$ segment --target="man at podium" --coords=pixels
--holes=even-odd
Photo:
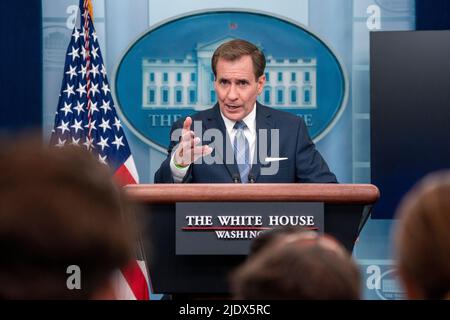
[[[336,178],[316,148],[309,135],[304,120],[292,114],[267,107],[256,101],[263,89],[266,80],[264,72],[266,63],[264,55],[256,46],[244,40],[237,39],[225,43],[218,47],[213,55],[211,65],[215,77],[214,86],[218,102],[211,108],[175,122],[171,130],[171,142],[168,149],[168,156],[155,175],[154,183],[293,183],[297,182],[310,183],[337,183]]]

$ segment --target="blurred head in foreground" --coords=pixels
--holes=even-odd
[[[405,195],[396,213],[397,223],[394,234],[399,276],[409,299],[450,299],[450,171],[441,171],[426,176]]]
[[[235,299],[255,300],[264,299],[291,299],[314,300],[345,299],[360,299],[360,281],[358,268],[343,246],[338,243],[334,238],[326,235],[319,235],[312,231],[305,231],[294,234],[289,232],[284,236],[279,234],[260,250],[250,257],[246,262],[233,272],[230,279],[231,290]]]
[[[267,230],[261,233],[257,237],[252,240],[250,247],[250,251],[248,256],[249,258],[258,253],[268,246],[274,242],[278,240],[288,241],[305,232],[309,232],[305,228],[296,226],[284,226],[282,227],[278,227]]]
[[[67,147],[60,149],[43,147],[41,142],[35,138],[1,145],[0,152],[0,231],[0,299],[115,299],[114,290],[112,286],[112,276],[116,270],[129,262],[132,256],[132,229],[124,218],[126,208],[124,199],[120,189],[113,182],[107,168],[101,164],[89,153],[78,147]],[[69,266],[79,268],[79,282],[81,289],[69,289],[76,281],[76,270]]]

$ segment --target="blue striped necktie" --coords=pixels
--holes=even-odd
[[[233,144],[236,162],[238,167],[242,183],[248,183],[248,176],[250,169],[250,155],[249,144],[244,134],[244,131],[247,126],[243,121],[235,122],[234,129],[236,129],[236,133]]]

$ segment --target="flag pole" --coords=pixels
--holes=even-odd
[[[89,30],[89,19],[92,19],[93,15],[92,5],[90,0],[84,0],[83,6],[84,10],[84,36],[85,42],[86,64],[86,83],[87,99],[88,125],[87,130],[88,128],[88,133],[87,138],[89,142],[92,141],[91,132],[92,134],[92,116],[91,107],[92,103],[91,94],[91,84],[90,73],[91,69],[90,52],[90,48],[89,37],[90,39]],[[90,149],[92,145],[88,144],[88,149]]]

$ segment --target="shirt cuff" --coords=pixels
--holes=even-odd
[[[172,155],[170,162],[170,166],[173,179],[175,183],[181,183],[184,178],[189,168],[189,166],[183,167],[185,168],[180,168],[175,165],[174,157],[175,155],[175,151]]]

